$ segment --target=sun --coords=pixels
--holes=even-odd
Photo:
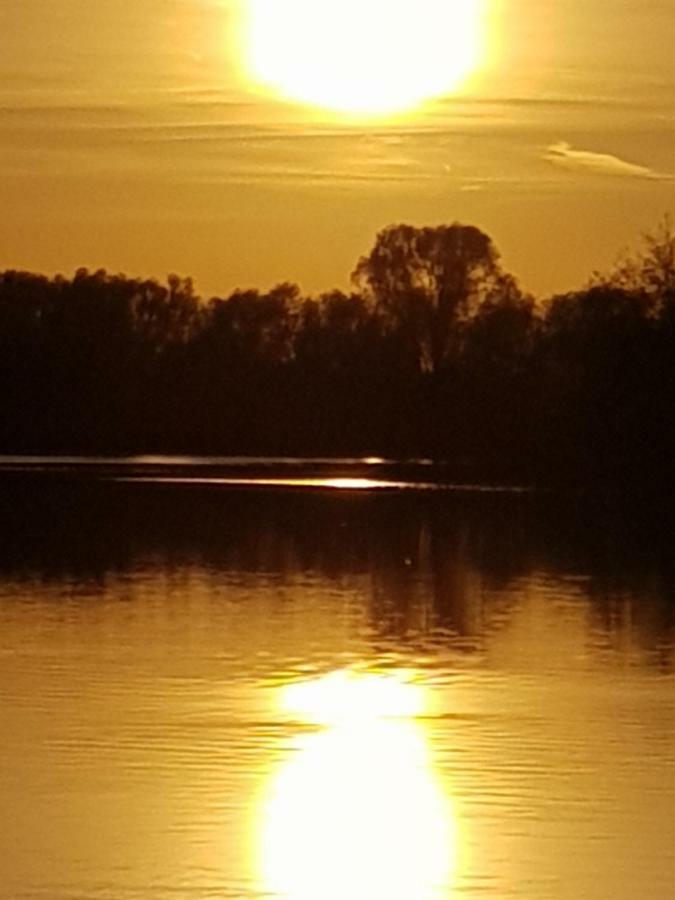
[[[481,61],[483,38],[483,0],[247,0],[244,19],[246,64],[251,81],[289,100],[353,116],[383,116],[415,109],[425,100],[456,91]]]

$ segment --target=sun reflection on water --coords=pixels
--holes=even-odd
[[[424,710],[424,691],[400,674],[375,675],[348,671],[284,688],[282,702],[286,711],[322,728],[295,736],[290,754],[273,776],[261,812],[260,864],[266,892],[290,900],[430,900],[448,896],[456,861],[457,833],[452,807],[435,772],[427,739],[419,716]]]

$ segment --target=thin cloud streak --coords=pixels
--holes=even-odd
[[[552,164],[572,170],[594,174],[661,181],[673,181],[673,175],[658,172],[646,166],[627,161],[611,154],[573,148],[571,144],[563,141],[548,145],[542,157]]]

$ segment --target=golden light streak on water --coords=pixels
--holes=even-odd
[[[320,724],[320,731],[303,731],[294,738],[290,753],[271,779],[260,810],[260,866],[265,890],[286,900],[431,900],[448,894],[457,860],[458,830],[452,804],[439,779],[423,724],[417,717],[424,710],[424,691],[401,674],[379,674],[345,671],[283,689],[281,700],[284,710],[299,717],[304,724]]]

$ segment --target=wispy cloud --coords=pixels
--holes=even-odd
[[[573,170],[595,174],[665,181],[673,180],[673,176],[656,171],[646,166],[627,161],[611,154],[573,148],[568,142],[560,141],[548,146],[543,155],[544,159],[556,165]]]

